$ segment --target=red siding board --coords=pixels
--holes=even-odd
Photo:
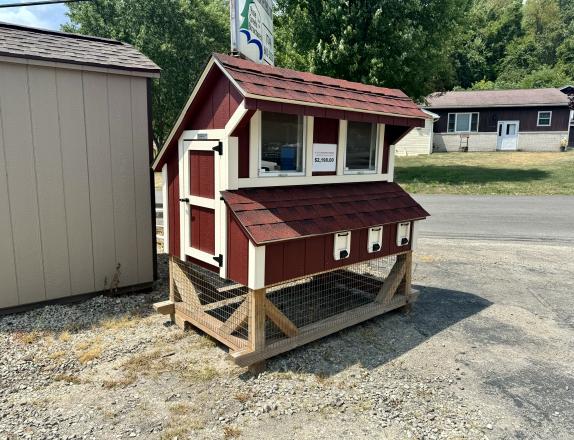
[[[167,159],[166,162],[168,170],[168,211],[169,219],[166,220],[169,222],[169,254],[173,256],[180,257],[180,227],[179,220],[180,216],[179,187],[179,167],[178,163],[177,150],[172,150]]]
[[[305,273],[305,261],[306,257],[305,252],[306,247],[304,240],[293,240],[284,243],[284,252],[283,277],[286,279],[292,279],[302,277]]]
[[[223,75],[221,75],[215,84],[211,92],[211,99],[213,118],[212,128],[217,129],[225,128],[225,126],[230,117],[230,102],[229,98],[230,94],[230,81]]]
[[[283,255],[284,257],[284,243],[268,244],[265,251],[266,256],[265,267],[265,284],[268,285],[283,281],[286,279],[283,274],[284,264]]]
[[[191,230],[191,241],[190,246],[210,254],[215,254],[215,214],[214,210],[202,207],[191,205],[191,222],[190,226]]]
[[[304,240],[305,242],[305,272],[309,274],[321,272],[325,270],[325,257],[324,253],[325,245],[325,236],[319,236],[315,237],[310,237]]]
[[[314,118],[313,137],[313,143],[321,143],[338,144],[339,126],[339,120],[335,119],[323,118]]]
[[[249,165],[250,155],[250,124],[246,124],[237,132],[238,142],[238,178],[249,178],[249,171],[250,163]]]
[[[190,176],[190,194],[201,197],[214,199],[214,153],[210,151],[189,150]]]
[[[228,213],[228,249],[227,264],[228,270],[227,277],[232,280],[244,285],[248,285],[248,254],[249,240],[234,216]]]

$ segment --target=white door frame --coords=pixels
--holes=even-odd
[[[496,149],[499,151],[516,151],[518,148],[519,129],[520,125],[520,121],[516,120],[504,120],[498,121],[497,128],[497,145]],[[513,148],[507,148],[502,145],[506,135],[507,136],[504,132],[505,132],[509,124],[516,124],[515,144]]]
[[[181,248],[181,259],[185,261],[187,255],[198,260],[217,267],[218,265],[213,257],[220,254],[220,244],[217,238],[217,231],[219,231],[220,216],[218,210],[219,204],[220,182],[221,156],[214,150],[214,199],[196,196],[190,194],[189,158],[188,153],[190,150],[197,151],[211,151],[220,144],[218,139],[201,140],[191,139],[182,136],[180,143],[179,160],[180,178],[180,226]],[[212,209],[214,210],[214,219],[216,236],[215,241],[215,252],[213,255],[191,247],[191,232],[190,228],[191,212],[191,205]],[[181,201],[183,199],[188,199],[188,201]]]

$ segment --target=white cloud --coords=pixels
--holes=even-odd
[[[20,7],[0,9],[0,21],[9,23],[48,29],[59,30],[60,25],[68,21],[66,14],[67,10],[67,6],[60,4],[55,5],[32,6],[24,7]],[[14,3],[14,0],[2,0],[0,3]],[[19,0],[20,3],[29,0]]]

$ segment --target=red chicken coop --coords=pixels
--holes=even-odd
[[[227,55],[213,54],[152,168],[164,174],[167,202],[164,214],[166,244],[169,254],[170,300],[155,305],[159,313],[169,314],[180,327],[195,326],[226,345],[236,364],[260,369],[268,358],[386,312],[409,305],[415,296],[411,288],[412,254],[416,241],[417,223],[429,214],[394,181],[394,144],[415,127],[423,127],[427,116],[404,92],[259,64]]]

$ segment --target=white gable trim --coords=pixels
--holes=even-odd
[[[166,140],[164,144],[156,157],[153,162],[152,167],[155,170],[165,153],[168,145],[174,140],[174,137],[179,127],[183,122],[183,120],[189,109],[198,92],[203,84],[210,70],[214,63],[214,58],[212,57],[203,72],[195,86],[183,109],[178,118]]]

